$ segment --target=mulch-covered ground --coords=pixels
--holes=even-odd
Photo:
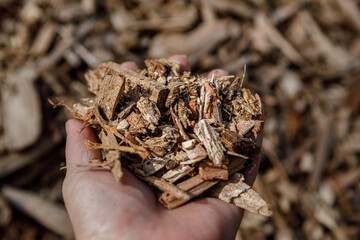
[[[60,239],[73,237],[62,199],[61,186],[66,171],[58,170],[64,165],[65,121],[72,116],[64,108],[53,109],[47,99],[62,99],[70,106],[80,98],[89,96],[84,77],[85,72],[107,61],[133,61],[143,67],[143,59],[167,57],[176,54],[187,54],[194,72],[201,74],[217,67],[241,76],[246,64],[247,76],[244,86],[259,93],[265,105],[266,120],[263,147],[263,158],[254,188],[272,205],[274,216],[270,218],[246,213],[236,239],[356,239],[360,234],[360,116],[360,0],[278,0],[274,1],[256,0],[204,0],[190,1],[170,0],[106,1],[84,0],[24,0],[20,1],[0,0],[0,229],[0,239]]]

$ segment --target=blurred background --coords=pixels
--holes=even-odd
[[[88,95],[83,73],[106,61],[133,61],[143,68],[143,59],[165,57],[175,54],[187,54],[195,73],[205,73],[215,68],[222,68],[233,74],[242,74],[244,65],[248,65],[245,86],[260,94],[265,104],[266,119],[262,163],[254,187],[272,206],[275,215],[270,218],[246,213],[236,239],[359,239],[360,233],[360,60],[360,0],[220,0],[197,0],[191,1],[169,0],[103,0],[0,0],[0,234],[0,239],[71,239],[73,235],[63,203],[61,189],[65,171],[59,169],[64,165],[65,121],[72,116],[63,108],[53,109],[47,99],[62,99],[70,106],[80,98]]]

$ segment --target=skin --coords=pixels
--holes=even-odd
[[[67,171],[63,186],[63,197],[75,231],[76,239],[179,239],[234,239],[242,218],[244,211],[233,205],[217,199],[204,197],[198,199],[171,211],[166,209],[155,199],[152,189],[123,168],[124,175],[120,184],[116,183],[110,171],[106,169],[95,169],[75,167],[79,164],[85,164],[94,159],[101,159],[100,150],[89,150],[83,143],[84,139],[96,142],[98,140],[91,128],[86,128],[80,132],[82,125],[80,121],[72,119],[66,123],[67,140],[66,145],[66,155]],[[260,154],[252,156],[253,164],[245,174],[245,178],[248,184],[252,185],[256,176],[260,160]],[[177,55],[170,58],[180,61],[184,71],[190,71],[190,65],[185,56]],[[207,77],[228,75],[226,71],[219,69],[210,72]],[[123,62],[123,66],[135,71],[138,67],[132,62]],[[259,145],[262,141],[262,132],[256,140]]]

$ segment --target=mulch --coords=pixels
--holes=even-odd
[[[360,85],[360,2],[355,0],[284,0],[270,1],[200,0],[196,1],[158,0],[150,1],[38,0],[20,1],[0,0],[0,189],[0,239],[61,239],[73,237],[62,199],[61,186],[66,171],[58,170],[65,164],[64,155],[65,135],[64,124],[72,115],[64,109],[53,108],[48,99],[61,99],[70,106],[81,98],[90,97],[83,73],[107,61],[133,61],[143,68],[144,59],[169,57],[174,54],[187,54],[194,73],[205,74],[215,68],[222,68],[240,77],[246,64],[248,74],[243,86],[258,93],[264,103],[266,119],[264,130],[263,158],[254,188],[267,201],[271,203],[274,217],[267,217],[246,213],[236,239],[354,239],[360,235],[360,166],[359,162],[360,118],[360,98],[358,92]],[[57,217],[49,218],[47,213],[57,211]],[[38,208],[25,208],[30,204],[37,204]]]

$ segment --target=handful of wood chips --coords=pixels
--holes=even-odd
[[[156,60],[145,60],[146,69],[135,72],[112,62],[102,64],[95,70],[90,71],[85,75],[90,91],[96,95],[92,98],[82,99],[74,105],[74,116],[83,121],[85,126],[92,126],[98,134],[101,143],[85,142],[88,148],[102,150],[103,159],[90,161],[87,166],[109,166],[117,182],[123,177],[122,166],[139,178],[154,186],[162,192],[159,201],[169,209],[175,208],[200,195],[215,197],[250,211],[268,216],[272,215],[270,207],[251,187],[244,182],[244,176],[239,172],[252,162],[250,156],[259,152],[261,148],[253,141],[264,124],[259,118],[263,114],[259,95],[253,96],[249,90],[241,87],[243,79],[226,76],[208,78],[181,71],[181,64],[175,60],[160,59]]]

